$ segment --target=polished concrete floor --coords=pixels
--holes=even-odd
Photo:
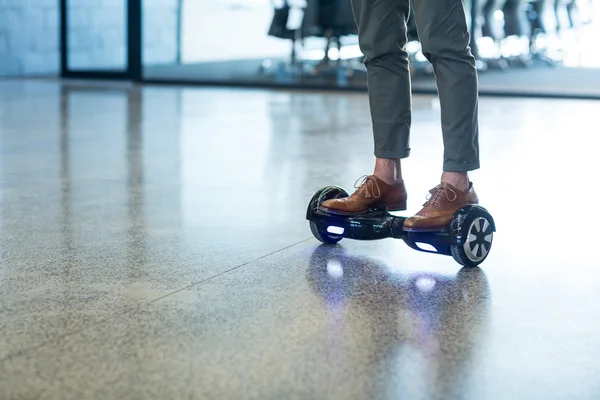
[[[372,171],[373,157],[367,97],[362,94],[327,94],[161,87],[143,88],[35,81],[0,81],[0,399],[485,399],[599,399],[600,395],[600,261],[598,250],[598,101],[485,99],[480,100],[482,169],[472,175],[483,205],[493,213],[498,228],[491,255],[480,269],[460,269],[452,258],[415,252],[397,240],[362,242],[344,240],[334,247],[320,246],[311,234],[303,213],[312,194],[323,185],[336,184],[349,188],[362,175]],[[414,98],[412,156],[404,164],[411,212],[418,210],[440,173],[442,153],[438,102],[432,97]]]

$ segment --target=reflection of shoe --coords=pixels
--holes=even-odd
[[[356,191],[348,197],[337,199],[332,199],[324,201],[320,207],[324,211],[340,215],[362,213],[373,207],[382,206],[387,206],[389,211],[401,211],[406,210],[407,196],[404,181],[390,185],[373,175],[363,176],[359,186],[355,185]],[[361,179],[360,177],[357,184]]]
[[[468,191],[460,191],[447,183],[442,183],[431,190],[427,201],[424,205],[423,209],[414,216],[406,219],[403,226],[405,230],[431,230],[445,228],[450,222],[455,212],[462,206],[473,204],[478,204],[478,199],[471,182]]]

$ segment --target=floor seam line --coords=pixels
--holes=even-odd
[[[26,354],[40,349],[52,343],[57,343],[66,338],[95,327],[103,323],[125,315],[130,312],[142,310],[143,308],[148,306],[168,297],[221,276],[247,265],[283,251],[308,241],[313,237],[308,238],[289,245],[238,265],[215,275],[189,285],[153,300],[135,306],[129,310],[126,309],[114,312],[113,314],[102,319],[88,326],[64,334],[52,339],[47,340],[39,344],[16,352],[8,355],[0,359],[0,364],[4,363],[12,359],[20,357]]]
[[[187,286],[177,290],[153,300],[150,301],[146,304],[152,304],[180,292],[202,284],[236,270],[242,267],[252,263],[263,259],[288,249],[310,240],[313,238],[311,237],[308,238],[289,245],[277,250],[271,252],[267,254],[248,261],[212,276],[191,284]]]

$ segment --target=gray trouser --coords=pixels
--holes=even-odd
[[[479,169],[478,116],[478,78],[474,59],[469,46],[470,39],[462,0],[412,0],[422,52],[433,66],[439,92],[444,150],[443,170],[449,172],[464,172]],[[406,24],[410,9],[409,0],[351,0],[359,32],[359,45],[365,57],[371,114],[373,125],[375,156],[381,158],[407,158],[410,152],[411,102],[411,86],[407,54],[405,47],[407,41]]]

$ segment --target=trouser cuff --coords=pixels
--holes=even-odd
[[[443,164],[443,172],[467,172],[479,169],[480,167],[480,162],[478,161],[470,163],[459,163],[451,161],[445,161]]]
[[[405,119],[397,122],[390,123],[380,122],[373,124],[374,132],[374,153],[377,158],[383,158],[398,159],[406,158],[410,155],[409,140],[411,119]]]
[[[401,159],[408,158],[410,155],[410,149],[398,150],[400,151],[381,150],[375,149],[374,155],[378,158],[393,159]]]

